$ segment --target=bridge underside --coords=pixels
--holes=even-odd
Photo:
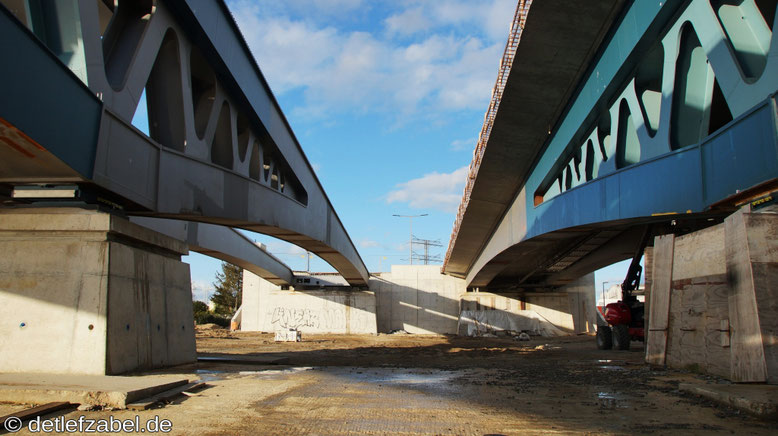
[[[485,149],[479,149],[471,166],[472,191],[464,197],[450,245],[445,273],[464,278],[470,287],[515,288],[562,284],[604,266],[633,256],[646,226],[651,224],[653,234],[682,234],[716,224],[737,207],[736,198],[744,192],[767,194],[774,190],[778,169],[778,45],[775,3],[749,0],[739,2],[698,0],[655,2],[597,2],[562,2],[584,20],[581,27],[554,26],[557,2],[532,2]]]
[[[648,217],[616,222],[600,223],[550,232],[512,246],[493,258],[473,278],[469,286],[489,289],[494,292],[509,292],[516,289],[546,288],[567,285],[596,270],[633,256],[642,239],[646,227],[650,226],[654,234],[674,233],[683,234],[721,223],[729,211],[723,212],[665,217]]]
[[[598,47],[623,4],[622,0],[606,0],[586,1],[567,0],[554,2],[536,1],[531,5],[516,53],[490,134],[485,153],[479,166],[467,207],[463,215],[458,233],[451,242],[450,257],[444,266],[444,272],[457,277],[465,277],[525,181],[552,128],[556,123]]]

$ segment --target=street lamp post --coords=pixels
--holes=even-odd
[[[412,265],[412,255],[413,257],[412,248],[412,241],[413,237],[412,232],[412,222],[413,218],[420,217],[428,216],[428,214],[424,213],[426,214],[414,215],[403,215],[393,214],[392,216],[404,218],[409,218],[410,229],[409,246],[409,257],[410,265]]]

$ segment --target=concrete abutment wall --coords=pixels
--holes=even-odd
[[[0,320],[0,372],[37,372],[83,374],[115,374],[192,362],[196,360],[189,267],[179,257],[187,252],[186,244],[133,224],[123,218],[101,212],[74,208],[0,210],[0,302],[5,314]]]
[[[282,329],[295,329],[305,333],[315,333],[320,332],[350,334],[365,334],[376,333],[376,314],[375,294],[367,291],[295,291],[283,290],[278,286],[244,269],[243,274],[243,298],[241,312],[241,330],[271,332]]]
[[[390,272],[371,275],[368,291],[324,290],[286,291],[244,270],[244,285],[241,330],[272,332],[284,328],[296,328],[305,333],[388,333],[396,329],[416,334],[467,334],[467,323],[477,324],[476,328],[480,333],[516,329],[559,334],[593,332],[596,321],[593,274],[563,288],[554,291],[499,295],[485,292],[467,292],[464,280],[441,274],[439,266],[420,266],[394,265]]]

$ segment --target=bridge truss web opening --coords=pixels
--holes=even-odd
[[[212,163],[233,171],[241,171],[251,179],[278,191],[304,205],[308,204],[308,194],[264,127],[256,120],[252,120],[251,113],[231,98],[227,90],[218,82],[214,71],[198,48],[193,46],[189,55],[194,125],[197,139],[205,143],[205,148],[209,150],[209,158]]]
[[[143,37],[145,31],[154,11],[153,0],[117,0],[115,8],[111,2],[103,2],[105,6],[113,12],[110,21],[102,36],[102,42],[105,73],[110,86],[116,91],[122,90],[129,75],[131,63]]]
[[[772,29],[775,16],[776,4],[775,0],[754,0],[750,1],[738,0],[711,0],[711,5],[714,9],[720,24],[726,33],[744,78],[752,82],[757,80],[764,72],[770,47]]]
[[[77,0],[58,0],[54,2],[43,0],[0,0],[0,4],[4,6],[22,23],[35,34],[38,39],[83,82],[87,83],[87,76],[86,59],[81,28],[80,9]]]
[[[186,145],[186,135],[184,115],[182,110],[183,104],[183,88],[181,80],[180,51],[176,32],[168,28],[152,69],[145,88],[147,109],[149,120],[149,136],[162,145],[180,152],[184,152]]]
[[[662,84],[664,61],[664,52],[658,43],[649,53],[641,63],[636,72],[635,79],[635,85],[640,107],[649,136],[653,138],[658,130],[659,126],[661,111],[662,93]]]
[[[611,98],[608,108],[595,107],[597,121],[573,138],[536,190],[534,196],[535,207],[581,184],[650,158],[698,144],[732,121],[734,116],[706,52],[692,22],[685,22],[679,30],[677,54],[669,58],[675,61],[672,77],[665,77],[664,68],[667,46],[659,40],[646,52],[629,78]],[[725,43],[742,47],[750,45],[742,41],[752,38],[750,46],[757,46],[768,49],[772,33],[766,22],[774,20],[775,7],[763,2],[759,4],[747,1],[711,0],[714,7],[719,13],[722,27],[726,29],[727,14],[733,13],[734,8],[743,13],[741,19],[744,23],[730,24]],[[753,57],[764,55],[752,53],[752,57],[738,55],[735,47],[735,57],[751,63],[742,72],[757,71]],[[744,75],[746,83],[756,80]],[[662,111],[669,112],[669,116],[663,118]],[[662,108],[663,102],[669,103],[668,108]],[[661,130],[665,131],[663,135],[656,134]]]
[[[146,102],[146,89],[144,88],[133,116],[131,122],[133,126],[148,136],[149,136],[148,106]]]
[[[190,71],[192,100],[194,112],[195,131],[199,139],[203,140],[205,136],[205,132],[216,96],[216,81],[214,72],[211,70],[205,58],[197,47],[193,46],[190,53]]]
[[[211,148],[211,162],[228,169],[233,169],[232,140],[231,117],[230,107],[226,101],[222,103]]]

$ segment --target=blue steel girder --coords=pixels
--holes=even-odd
[[[119,0],[113,9],[108,2],[63,0],[43,9],[49,20],[33,20],[0,6],[0,32],[15,60],[0,71],[3,96],[0,100],[0,184],[72,182],[96,190],[103,199],[122,206],[128,214],[187,220],[236,227],[271,235],[308,249],[330,263],[353,285],[365,285],[369,274],[319,182],[223,1],[168,0],[146,1]],[[144,92],[147,104],[150,137],[130,124]],[[58,21],[58,32],[42,32],[34,23]],[[33,22],[30,30],[22,22]]]
[[[599,49],[599,54],[543,147],[530,173],[467,272],[467,282],[474,287],[499,282],[515,284],[571,276],[569,269],[581,274],[632,255],[627,242],[636,240],[635,226],[686,219],[715,223],[718,219],[709,207],[741,191],[778,178],[775,93],[778,89],[778,45],[774,31],[776,2],[691,0],[631,3]],[[585,260],[589,253],[596,254],[597,260]]]

